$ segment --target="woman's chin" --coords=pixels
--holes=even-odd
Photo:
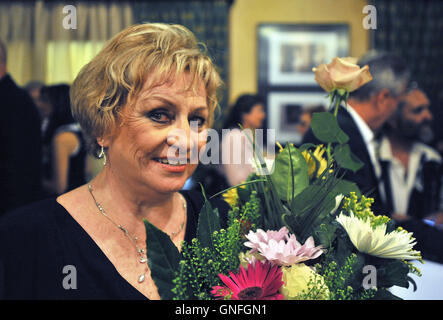
[[[197,166],[192,164],[188,164],[181,166],[173,167],[155,163],[155,164],[149,166],[149,169],[144,172],[143,177],[145,183],[158,192],[163,193],[173,192],[181,190],[185,184],[187,180],[192,174]]]

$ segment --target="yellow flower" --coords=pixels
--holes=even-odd
[[[326,151],[326,149],[322,146],[324,145],[318,145],[312,154],[315,158],[312,158],[311,154],[309,154],[307,150],[303,151],[302,154],[304,157],[308,165],[308,174],[310,179],[312,178],[315,172],[317,164],[315,160],[316,159],[319,163],[319,167],[317,173],[317,177],[318,177],[326,170],[327,166],[327,159],[324,158],[323,155]]]
[[[329,290],[324,281],[323,277],[317,273],[312,269],[301,262],[300,264],[295,264],[289,267],[282,267],[282,272],[283,274],[282,279],[284,283],[280,290],[286,300],[294,300],[301,299],[305,295],[311,299],[320,300],[325,300],[329,298]]]
[[[239,199],[237,188],[233,188],[229,190],[222,195],[224,199],[230,206],[234,208],[238,203],[238,197]]]
[[[239,187],[237,187],[229,190],[222,194],[222,196],[227,203],[233,208],[238,205],[239,196],[238,193],[237,188]],[[240,188],[246,188],[246,185],[241,185]]]
[[[351,210],[350,217],[342,213],[335,219],[343,226],[351,241],[358,251],[364,253],[382,258],[409,260],[421,259],[421,253],[412,249],[416,243],[415,240],[412,236],[412,234],[400,228],[389,233],[386,233],[387,224],[371,225],[371,219],[362,219],[354,215]]]

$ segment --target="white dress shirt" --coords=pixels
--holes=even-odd
[[[442,160],[439,154],[434,150],[428,146],[419,142],[415,142],[412,146],[407,170],[400,161],[393,156],[390,142],[388,138],[384,137],[381,142],[380,147],[380,159],[386,161],[390,161],[389,172],[389,176],[391,185],[392,201],[394,213],[406,216],[409,204],[409,200],[411,193],[414,188],[419,191],[423,190],[423,185],[421,180],[417,178],[417,173],[420,169],[420,160],[424,154],[428,162],[429,161],[435,161],[441,163]]]
[[[363,139],[367,149],[376,178],[378,182],[378,188],[380,195],[382,201],[386,201],[386,197],[385,193],[384,186],[381,180],[381,165],[380,167],[378,152],[379,154],[379,144],[375,138],[375,134],[362,117],[348,104],[347,106],[347,110],[353,119]],[[364,165],[369,165],[368,163]]]
[[[375,135],[371,129],[359,114],[348,104],[347,110],[353,119],[359,130],[362,136],[367,148],[375,173],[377,178],[380,178],[381,174],[381,170],[380,166],[378,162],[377,152],[376,152],[378,145],[375,139]]]

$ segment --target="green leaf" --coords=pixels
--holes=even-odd
[[[300,151],[302,152],[309,149],[310,148],[315,148],[318,146],[312,143],[304,143],[306,144],[302,144],[299,148]]]
[[[356,183],[343,179],[331,178],[335,181],[335,185],[331,192],[331,193],[335,199],[335,195],[336,196],[341,194],[349,197],[351,192],[355,192],[357,196],[357,197],[361,198],[361,194],[360,190],[356,184]]]
[[[333,241],[335,240],[336,236],[337,225],[333,223],[329,222],[330,223],[322,223],[319,227],[315,233],[316,238],[324,248],[329,249],[332,245]]]
[[[174,245],[169,236],[157,228],[146,220],[144,220],[146,231],[146,238],[148,262],[149,267],[151,271],[151,275],[158,289],[160,296],[163,300],[171,300],[173,297],[172,288],[174,287],[173,280],[175,278],[175,274],[179,268],[180,254],[176,246]]]
[[[336,143],[343,144],[349,142],[349,136],[340,128],[335,116],[329,112],[321,112],[319,113],[314,113],[312,117],[311,126],[314,136],[318,139],[323,142],[330,143]]]
[[[285,221],[301,241],[305,241],[309,236],[314,235],[317,227],[321,224],[325,222],[325,219],[329,220],[330,212],[335,207],[335,198],[330,194],[328,189],[323,185],[310,185],[296,196],[291,204],[291,215],[285,216]]]
[[[396,296],[386,289],[385,288],[382,288],[378,289],[375,295],[372,299],[373,300],[404,300],[397,296]]]
[[[309,182],[308,170],[308,166],[301,152],[292,145],[288,144],[277,156],[274,163],[274,171],[270,177],[276,190],[277,194],[280,199],[291,203],[292,199],[308,186]]]
[[[218,231],[221,229],[218,208],[213,209],[210,202],[206,198],[204,205],[200,212],[197,230],[197,237],[203,247],[212,247],[213,242],[212,239],[214,231]]]
[[[350,149],[349,145],[345,144],[346,145],[339,145],[334,148],[334,158],[339,166],[345,169],[348,169],[354,172],[354,173],[363,167],[364,163],[353,154]]]
[[[384,287],[388,288],[393,286],[397,286],[407,288],[409,287],[408,275],[409,271],[409,267],[403,262],[399,260],[390,261],[386,259],[384,260],[389,262],[383,264],[381,267],[377,268],[377,287]]]
[[[337,233],[336,243],[335,248],[334,259],[338,265],[342,266],[346,261],[347,257],[348,257],[352,254],[355,249],[346,232],[345,232],[340,229],[337,229],[341,231]]]

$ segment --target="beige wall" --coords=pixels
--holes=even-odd
[[[362,20],[365,15],[362,12],[363,7],[367,4],[365,0],[235,0],[230,12],[230,55],[229,100],[231,104],[240,94],[248,92],[257,92],[257,74],[256,51],[257,43],[256,28],[259,23],[345,23],[350,24],[351,44],[351,56],[360,56],[367,51],[369,44],[369,36],[367,30],[363,29]]]

